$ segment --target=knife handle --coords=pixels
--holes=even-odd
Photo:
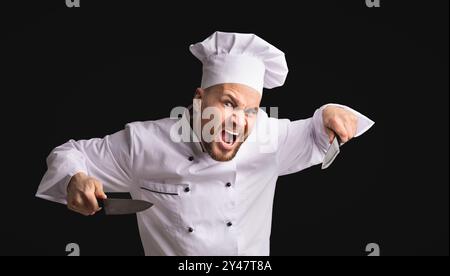
[[[335,136],[335,140],[336,138],[339,145],[340,146],[341,146],[345,143],[342,143],[340,138],[338,134],[337,133],[333,131],[333,132]],[[332,141],[331,145],[333,143]]]
[[[99,208],[103,208],[104,206],[104,201],[102,199],[98,198],[97,199],[97,200]]]

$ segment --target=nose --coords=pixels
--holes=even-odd
[[[232,115],[231,117],[231,121],[233,125],[233,129],[236,131],[240,132],[241,130],[245,128],[246,122],[246,120],[245,115],[243,110],[235,110]]]

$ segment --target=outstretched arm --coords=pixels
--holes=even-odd
[[[97,138],[93,139],[76,141],[72,140],[54,149],[47,158],[47,163],[48,169],[43,178],[39,186],[36,196],[45,199],[68,205],[69,208],[83,214],[90,214],[98,210],[98,207],[96,198],[105,198],[103,189],[108,192],[128,192],[132,189],[131,185],[132,181],[131,168],[132,156],[131,152],[132,142],[132,130],[128,125],[127,128],[112,135],[108,135],[102,139]]]
[[[356,111],[346,106],[335,104],[328,104],[316,110],[312,118],[302,120],[292,121],[285,119],[279,120],[279,128],[280,134],[279,145],[279,149],[277,153],[277,159],[279,170],[279,175],[284,175],[297,172],[314,165],[322,163],[327,150],[336,133],[342,142],[346,142],[355,137],[359,136],[368,130],[374,123],[373,121]]]

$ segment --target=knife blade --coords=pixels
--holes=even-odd
[[[339,140],[337,135],[335,135],[335,137],[332,143],[328,149],[326,154],[322,163],[322,169],[325,169],[329,167],[335,159],[336,157],[340,152],[340,145]]]
[[[104,210],[105,215],[122,215],[133,214],[144,211],[153,206],[153,204],[149,202],[141,200],[127,199],[122,199],[113,198],[109,199],[102,199],[104,200],[98,199],[99,206]]]

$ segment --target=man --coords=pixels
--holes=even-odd
[[[323,161],[326,152],[336,134],[343,144],[366,131],[374,122],[348,107],[337,105],[327,105],[317,109],[312,118],[296,121],[272,118],[259,108],[263,90],[283,85],[288,71],[284,53],[255,35],[247,34],[216,32],[204,41],[190,46],[190,50],[203,64],[202,86],[196,90],[193,107],[184,112],[180,119],[176,116],[155,121],[135,122],[127,125],[125,129],[102,139],[70,141],[54,149],[47,159],[48,169],[38,189],[37,196],[46,199],[67,204],[69,209],[85,215],[93,215],[100,209],[97,200],[106,198],[105,192],[129,192],[134,199],[142,199],[154,203],[153,207],[138,214],[139,229],[146,255],[268,255],[271,227],[272,207],[275,187],[278,176],[294,173]],[[187,140],[185,130],[187,125],[189,135]]]

